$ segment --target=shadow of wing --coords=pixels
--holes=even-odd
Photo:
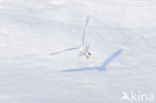
[[[68,69],[61,71],[64,72],[74,72],[83,71],[96,70],[96,67],[83,67],[85,68],[72,69]]]
[[[100,67],[100,69],[104,69],[105,70],[108,64],[114,59],[122,53],[123,49],[120,49],[118,50],[112,54],[109,58],[106,59]]]
[[[68,69],[61,71],[64,72],[73,72],[84,71],[97,70],[101,71],[105,71],[108,64],[114,59],[116,59],[114,58],[118,56],[122,53],[123,49],[120,49],[115,52],[108,58],[103,62],[101,66],[93,67],[88,67],[73,69]]]

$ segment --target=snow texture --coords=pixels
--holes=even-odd
[[[122,101],[122,91],[130,93],[132,89],[137,92],[138,91],[145,93],[153,93],[156,97],[156,44],[156,0],[0,0],[0,103],[130,103],[127,101]],[[80,50],[74,50],[55,55],[48,55],[51,53],[81,45],[81,41],[87,15],[91,16],[90,18],[85,37],[85,43],[91,45],[89,50],[92,54],[88,60],[84,57],[78,57]]]

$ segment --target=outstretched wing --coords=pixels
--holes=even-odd
[[[84,43],[85,36],[87,27],[88,25],[89,19],[89,15],[88,15],[86,20],[86,24],[84,30],[82,40],[82,44],[81,45],[85,44]]]
[[[48,54],[50,55],[55,55],[68,51],[78,49],[81,47],[74,47],[76,48],[71,48],[63,50],[56,52]]]
[[[90,44],[86,45],[86,47],[87,52],[90,48]]]

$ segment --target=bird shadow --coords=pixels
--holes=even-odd
[[[71,72],[84,71],[96,70],[101,71],[106,71],[106,68],[109,63],[111,63],[111,61],[121,54],[123,50],[124,49],[120,49],[115,52],[108,58],[102,63],[102,65],[94,67],[87,67],[72,69],[67,69],[60,72]]]

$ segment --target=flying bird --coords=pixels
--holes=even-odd
[[[85,27],[83,33],[82,40],[81,41],[81,45],[77,47],[70,48],[56,52],[48,54],[51,55],[55,55],[68,51],[79,49],[80,51],[79,57],[80,56],[85,56],[88,60],[89,58],[91,55],[92,54],[88,51],[90,46],[91,45],[85,45],[85,37],[87,28],[89,21],[89,16],[87,16]]]

